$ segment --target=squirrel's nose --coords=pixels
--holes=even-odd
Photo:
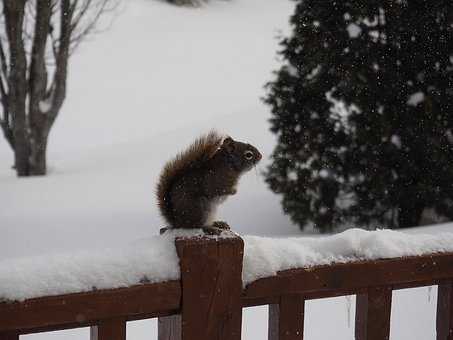
[[[262,154],[258,152],[257,155],[257,159],[256,160],[257,162],[261,160],[262,158]]]

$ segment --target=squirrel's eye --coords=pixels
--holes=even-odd
[[[248,160],[250,160],[254,158],[254,153],[252,151],[248,150],[244,152],[244,157]]]

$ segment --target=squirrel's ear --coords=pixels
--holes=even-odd
[[[228,152],[232,152],[234,149],[234,140],[230,137],[229,136],[225,138],[222,144],[222,147]]]

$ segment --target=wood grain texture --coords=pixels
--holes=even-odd
[[[281,297],[279,304],[275,304],[269,305],[269,319],[268,340],[303,340],[304,320],[304,299],[299,295],[286,295]]]
[[[182,287],[183,291],[181,316],[182,314],[181,330],[182,340],[241,340],[242,310],[241,297],[242,285],[243,240],[232,233],[232,237],[224,238],[202,238],[180,239],[175,242],[180,260]]]
[[[280,313],[279,308],[280,308],[279,303],[272,303],[274,304],[269,304],[268,309],[268,340],[275,340],[279,339],[279,317]]]
[[[365,261],[297,269],[283,271],[272,277],[260,279],[249,284],[243,293],[244,305],[248,304],[246,300],[257,301],[287,294],[299,294],[308,295],[313,294],[319,298],[324,294],[329,294],[333,292],[342,291],[350,293],[365,288],[376,286],[408,286],[427,285],[440,280],[453,278],[453,253],[424,256],[371,261]]]
[[[448,282],[439,285],[438,288],[437,311],[436,320],[437,340],[453,340],[453,282]]]
[[[158,340],[181,340],[182,335],[181,334],[181,315],[173,315],[165,317],[158,317]]]
[[[91,326],[90,331],[90,340],[126,340],[126,320],[123,318],[117,318],[115,319],[103,320],[97,325]]]
[[[392,289],[388,285],[383,287],[377,287],[368,289],[368,293],[358,294],[356,300],[356,311],[355,334],[355,340],[388,340],[390,333],[391,308],[392,294]]]
[[[19,334],[15,332],[3,332],[5,333],[0,333],[0,340],[19,340]]]
[[[101,290],[84,293],[71,294],[26,300],[22,302],[8,303],[0,303],[0,332],[10,331],[14,330],[21,334],[39,331],[44,331],[57,329],[72,328],[96,324],[100,320],[124,317],[130,320],[169,314],[180,308],[181,296],[180,281],[172,281],[163,283],[138,285],[133,287],[107,290]]]

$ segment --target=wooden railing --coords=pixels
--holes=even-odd
[[[0,340],[17,340],[20,334],[89,326],[91,327],[91,340],[125,340],[126,321],[158,317],[158,340],[239,340],[241,336],[242,308],[251,306],[269,305],[269,340],[303,340],[304,316],[304,304],[306,300],[327,297],[356,294],[356,307],[355,334],[357,340],[382,340],[389,339],[392,290],[428,285],[439,285],[437,311],[437,340],[453,340],[453,254],[436,254],[425,256],[358,262],[294,269],[280,272],[275,276],[254,281],[243,290],[242,279],[243,240],[234,236],[229,238],[205,238],[177,239],[176,244],[181,270],[181,280],[155,284],[144,284],[131,287],[32,299],[21,302],[0,303]]]

